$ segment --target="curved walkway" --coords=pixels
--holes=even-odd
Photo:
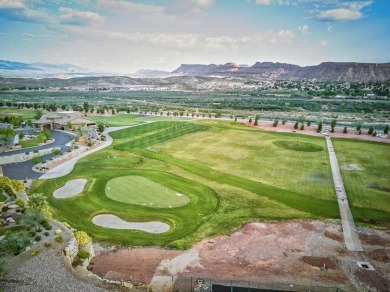
[[[356,227],[353,218],[349,205],[346,193],[344,186],[339,168],[338,162],[333,147],[330,136],[325,136],[329,155],[333,178],[335,190],[338,198],[338,202],[341,218],[344,239],[347,250],[354,251],[363,251]]]
[[[61,177],[66,175],[70,173],[73,169],[78,160],[90,154],[100,150],[107,147],[112,144],[113,140],[108,134],[108,133],[119,130],[127,128],[139,126],[144,124],[136,124],[138,125],[128,126],[114,127],[106,128],[104,132],[105,136],[106,134],[106,139],[105,143],[89,151],[85,152],[80,155],[73,158],[51,169],[38,178],[41,179],[49,179]]]

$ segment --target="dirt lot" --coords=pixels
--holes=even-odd
[[[171,291],[172,276],[179,276],[179,281],[185,277],[201,277],[221,280],[225,279],[292,284],[329,286],[342,288],[346,291],[364,291],[375,288],[379,291],[386,291],[390,285],[390,231],[379,231],[366,228],[359,228],[359,233],[365,253],[348,252],[344,247],[341,227],[338,223],[313,221],[296,221],[280,223],[250,223],[245,225],[239,230],[229,236],[219,236],[215,238],[203,240],[186,251],[175,251],[156,248],[131,248],[109,251],[99,248],[96,256],[92,261],[91,267],[93,272],[105,278],[127,280],[138,286],[151,286],[154,291]],[[355,261],[369,261],[376,270],[372,271],[359,268]]]

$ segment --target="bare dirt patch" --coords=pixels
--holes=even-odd
[[[328,269],[334,269],[336,266],[334,259],[325,257],[319,257],[307,256],[303,256],[302,258],[301,256],[301,261],[315,267],[322,268],[325,270]]]
[[[370,290],[367,291],[372,291],[371,289],[375,287],[376,291],[383,292],[390,291],[388,290],[389,286],[389,281],[386,280],[381,274],[376,271],[373,271],[361,269],[357,269],[354,273],[359,282],[365,286]]]
[[[389,263],[390,261],[390,250],[386,249],[376,249],[372,251],[367,253],[367,255],[370,259],[381,262],[385,263]]]
[[[344,238],[343,240],[343,236],[339,236],[339,235],[333,233],[326,230],[324,233],[324,237],[325,236],[331,239],[335,240],[339,242],[343,242]]]
[[[345,249],[340,225],[334,223],[314,221],[295,221],[276,223],[250,223],[243,225],[241,229],[228,236],[220,236],[203,240],[186,251],[174,251],[165,249],[145,248],[124,249],[117,252],[106,252],[93,258],[92,271],[103,277],[121,278],[131,282],[136,285],[147,285],[152,282],[163,285],[165,281],[172,283],[172,277],[178,277],[177,283],[186,283],[191,278],[203,277],[209,279],[249,281],[253,282],[314,285],[342,288],[346,291],[361,291],[362,287],[367,287],[372,284],[363,279],[358,281],[355,272],[358,268],[356,262],[363,260],[371,262],[374,266],[381,282],[388,283],[390,272],[390,266],[381,260],[386,258],[381,251],[373,252],[370,258],[361,253],[350,252]],[[359,230],[360,235],[373,239],[374,246],[363,241],[363,247],[367,252],[386,248],[377,246],[382,243],[386,244],[390,236],[386,232],[364,228]],[[322,269],[325,263],[326,269]]]
[[[107,279],[116,280],[120,280],[120,279],[131,282],[135,285],[143,285],[149,283],[161,261],[165,260],[169,260],[180,254],[182,252],[180,251],[169,250],[157,248],[128,248],[117,251],[112,251],[104,252],[92,259],[89,269],[96,274]]]

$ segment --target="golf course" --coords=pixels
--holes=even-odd
[[[106,148],[81,159],[70,174],[61,178],[35,181],[30,193],[44,193],[48,198],[54,217],[90,234],[97,240],[120,245],[148,245],[186,248],[203,238],[220,234],[229,234],[246,222],[259,221],[272,221],[296,219],[336,219],[340,218],[325,139],[320,136],[311,136],[292,133],[267,132],[243,124],[230,121],[204,120],[192,121],[157,120],[152,122],[112,132],[113,144]],[[356,169],[341,171],[356,224],[364,224],[390,221],[389,181],[390,161],[388,144],[348,139],[332,139],[340,165],[357,165]],[[170,225],[168,231],[154,233],[133,229],[117,229],[100,226],[93,223],[93,217],[106,214],[130,223],[157,222]],[[74,179],[86,179],[86,184],[79,194],[66,198],[56,198],[52,194]],[[130,124],[142,122],[131,119]],[[120,125],[125,124],[125,120],[121,120]]]

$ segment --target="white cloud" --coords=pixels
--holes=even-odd
[[[330,44],[325,40],[321,40],[320,43],[321,46],[326,46]]]
[[[318,16],[317,14],[316,19],[323,21],[338,21],[355,20],[359,19],[363,17],[363,15],[360,11],[347,9],[345,8],[339,8],[335,9],[332,9],[324,11],[322,11]]]
[[[0,0],[0,9],[25,9],[26,7],[23,2],[22,0]]]
[[[256,0],[255,3],[262,5],[267,5],[271,4],[271,0]]]
[[[202,8],[208,8],[212,6],[215,2],[217,0],[190,0],[190,2],[191,2],[198,6]]]
[[[306,35],[310,34],[309,27],[308,25],[301,25],[303,26],[299,26],[298,29],[298,30],[301,34]]]
[[[99,15],[98,13],[90,12],[79,11],[69,8],[62,7],[58,10],[62,13],[60,16],[60,22],[64,24],[75,25],[88,25],[97,26],[103,23],[104,21],[104,17]]]
[[[148,14],[161,13],[164,11],[164,7],[159,6],[147,5],[139,3],[132,2],[121,0],[97,0],[97,5],[102,7],[107,8],[116,12],[126,13],[139,14]]]

